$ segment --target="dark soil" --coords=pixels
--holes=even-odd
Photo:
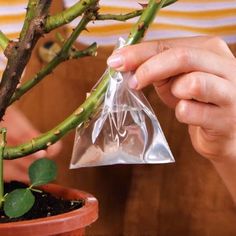
[[[49,193],[45,192],[40,193],[36,192],[31,192],[34,194],[35,198],[35,203],[31,210],[24,215],[20,217],[11,219],[5,215],[2,209],[0,209],[0,223],[5,223],[9,222],[27,220],[45,217],[51,216],[71,211],[79,208],[83,206],[84,203],[83,200],[70,201],[56,198]],[[10,192],[15,189],[18,188],[24,188],[28,186],[24,184],[19,182],[13,181],[9,183],[5,183],[5,192]]]

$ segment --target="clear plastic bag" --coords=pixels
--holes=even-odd
[[[164,163],[175,162],[171,152],[158,121],[150,105],[141,91],[136,91],[129,88],[127,83],[132,74],[131,72],[127,73],[119,73],[121,72],[109,73],[110,77],[109,84],[105,96],[104,101],[99,107],[95,117],[91,120],[86,128],[77,128],[70,167],[71,169],[83,167],[119,164]]]

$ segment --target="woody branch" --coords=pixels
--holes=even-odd
[[[91,94],[81,106],[80,106],[67,118],[61,123],[51,130],[25,143],[18,146],[12,147],[5,147],[3,152],[4,159],[13,159],[21,157],[46,148],[58,140],[71,130],[87,122],[102,100],[108,84],[109,76],[105,75],[103,79],[98,86]],[[169,0],[163,0],[158,3],[154,0],[149,0],[149,3],[144,10],[138,21],[134,26],[131,31],[126,41],[126,44],[134,44],[140,41],[143,37],[146,31],[150,24],[153,20],[157,11]]]

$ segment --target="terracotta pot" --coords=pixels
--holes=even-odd
[[[49,184],[41,188],[41,189],[51,193],[55,196],[62,197],[69,200],[72,199],[84,199],[85,204],[82,208],[66,213],[54,216],[47,217],[33,220],[19,221],[21,222],[4,223],[0,224],[0,235],[3,236],[39,236],[53,235],[62,236],[80,236],[85,235],[85,227],[89,225],[95,221],[98,217],[98,203],[96,198],[89,194],[75,189],[68,188],[53,184]]]

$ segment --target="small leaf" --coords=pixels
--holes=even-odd
[[[17,189],[7,194],[5,198],[4,207],[4,211],[7,216],[11,218],[14,218],[19,217],[23,215],[29,211],[32,207],[34,205],[35,199],[34,195],[33,195],[29,189]]]
[[[31,187],[36,186],[42,185],[47,183],[56,179],[57,169],[57,167],[54,161],[51,160],[46,158],[41,158],[43,159],[36,160],[29,168],[29,175],[31,182]]]

